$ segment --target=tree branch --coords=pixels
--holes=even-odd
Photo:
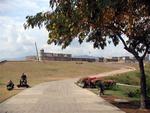
[[[148,53],[149,47],[147,44],[146,49],[142,57],[140,58],[144,59],[147,53]]]
[[[126,43],[123,38],[119,35],[118,34],[119,39],[120,39],[124,46],[125,51],[126,50],[132,54],[137,58],[135,59],[139,59],[139,56],[137,52],[134,52],[136,51],[128,47]]]
[[[123,39],[119,34],[118,36],[119,38],[122,42],[125,48],[128,48],[127,45]]]

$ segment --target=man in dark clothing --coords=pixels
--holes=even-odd
[[[14,83],[10,80],[9,80],[6,87],[7,87],[7,90],[12,90],[14,87]]]
[[[27,84],[27,76],[23,73],[22,73],[20,81],[20,86],[23,86]]]
[[[27,87],[28,89],[29,85],[27,83],[27,76],[23,73],[22,73],[20,81],[20,84],[16,86],[21,87]]]
[[[23,73],[22,72],[21,78],[24,80],[28,77]]]
[[[100,89],[99,94],[100,95],[104,95],[104,83],[103,85],[102,81],[100,81],[98,87],[99,85],[99,91]]]

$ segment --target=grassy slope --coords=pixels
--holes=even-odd
[[[132,85],[139,85],[140,83],[140,74],[138,69],[137,71],[131,72],[126,73],[117,75],[116,76],[106,77],[104,78],[107,79],[111,79],[115,80],[120,83]],[[129,86],[131,87],[127,86],[129,87],[123,86],[119,86],[118,90],[110,90],[106,91],[106,94],[111,95],[122,97],[123,97],[127,98],[127,94],[126,93],[130,91],[134,91],[138,89],[138,88],[133,87]],[[148,89],[148,94],[150,97],[150,64],[146,64],[145,67],[145,71],[147,79],[147,86],[149,90]],[[138,99],[140,97],[134,97],[136,98],[132,98],[134,99]]]
[[[140,75],[139,70],[135,70],[137,71],[125,73],[123,74],[119,74],[115,76],[107,77],[104,79],[112,79],[117,81],[117,82],[131,85],[139,85],[140,83]],[[145,67],[145,71],[147,79],[147,83],[150,84],[150,64],[146,64]]]
[[[26,73],[28,77],[29,85],[33,86],[34,85],[39,83],[44,82],[55,80],[58,80],[68,78],[78,77],[85,76],[93,74],[98,74],[98,73],[110,71],[116,69],[116,68],[111,66],[108,64],[97,63],[93,63],[83,62],[83,64],[78,64],[75,62],[55,62],[51,61],[53,62],[42,62],[44,63],[36,62],[9,62],[0,65],[0,102],[13,95],[19,92],[20,90],[7,91],[5,87],[7,82],[7,81],[11,79],[15,84],[18,84],[21,73],[24,72]]]
[[[130,87],[117,85],[116,88],[114,88],[110,90],[105,90],[104,94],[105,92],[105,96],[111,96],[120,98],[124,99],[137,100],[140,98],[138,96],[132,97],[133,98],[128,97],[127,93],[130,91],[134,91],[140,88]],[[97,89],[88,89],[90,90],[96,94],[98,95],[99,94],[99,90]]]

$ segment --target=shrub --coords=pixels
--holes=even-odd
[[[121,83],[131,85],[139,85],[140,83],[140,78],[139,80],[140,75],[138,71],[134,71],[132,72],[125,73],[121,74],[118,74],[114,76],[109,77],[105,77],[105,79],[107,79],[110,80],[108,79],[114,80],[119,83]]]
[[[130,90],[126,92],[127,96],[132,98],[133,97],[139,97],[140,95],[140,90],[138,89],[136,90]]]
[[[106,90],[107,89],[112,89],[115,85],[116,87],[116,81],[112,80],[104,80],[103,82]]]
[[[113,85],[110,89],[114,91],[118,91],[119,89],[118,85]]]

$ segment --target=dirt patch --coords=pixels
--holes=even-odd
[[[118,99],[118,97],[112,96],[102,96],[102,98],[103,98],[110,103],[116,106],[127,113],[150,113],[150,104],[148,104],[148,109],[144,109],[144,110],[139,109],[140,105],[140,102],[138,101],[130,101],[126,103],[122,103],[116,102],[113,100]]]

